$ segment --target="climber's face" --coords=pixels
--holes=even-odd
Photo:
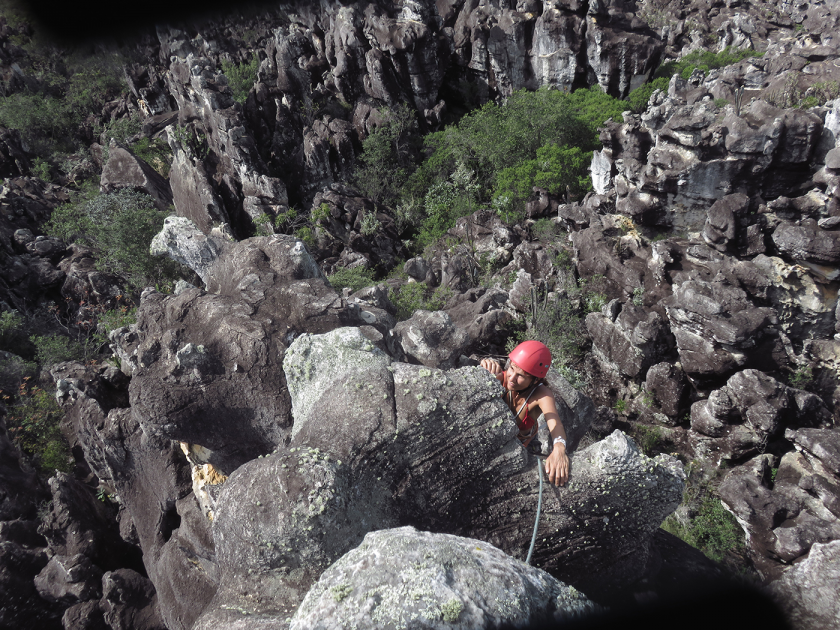
[[[532,385],[534,377],[523,370],[517,365],[511,361],[506,371],[506,378],[509,390],[520,391]]]

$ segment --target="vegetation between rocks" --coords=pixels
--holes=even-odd
[[[10,437],[24,452],[32,457],[35,464],[45,475],[49,476],[56,470],[69,472],[73,466],[70,450],[66,440],[61,433],[59,424],[63,414],[55,399],[54,394],[30,383],[31,378],[28,376],[23,379],[16,396],[6,393],[1,394],[3,402],[7,407],[6,424]]]
[[[661,527],[701,551],[709,558],[724,565],[736,574],[742,575],[750,573],[744,554],[746,548],[743,531],[735,518],[723,505],[714,490],[721,474],[720,468],[710,471],[705,469],[697,462],[691,462],[686,468],[687,478],[682,503],[675,513],[667,517]]]
[[[57,207],[45,228],[47,233],[68,242],[74,242],[91,247],[97,254],[97,269],[123,278],[130,289],[137,293],[145,286],[156,286],[165,291],[170,290],[178,276],[179,266],[171,260],[154,257],[149,253],[149,246],[153,238],[160,230],[166,214],[156,208],[151,196],[128,189],[124,189],[114,193],[103,194],[93,191],[81,194],[70,203]]]
[[[460,121],[421,139],[412,112],[404,105],[383,114],[387,121],[365,139],[355,173],[355,183],[360,190],[376,202],[394,208],[401,238],[414,239],[417,251],[443,236],[459,217],[467,215],[482,207],[492,207],[507,221],[513,222],[523,218],[525,204],[534,186],[546,187],[552,193],[565,193],[576,199],[592,188],[588,173],[591,152],[597,145],[597,129],[609,118],[619,119],[626,106],[623,102],[607,95],[596,86],[571,93],[545,88],[532,92],[521,90],[512,94],[503,105],[488,103],[463,117]]]

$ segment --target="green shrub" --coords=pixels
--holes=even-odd
[[[504,196],[512,204],[515,210],[524,209],[525,202],[533,195],[532,188],[536,186],[546,189],[549,193],[555,195],[568,191],[574,197],[579,197],[592,188],[589,173],[589,167],[592,157],[592,151],[585,152],[577,147],[561,147],[551,144],[538,148],[535,159],[525,160],[514,166],[503,169],[497,174],[494,197]]]
[[[328,221],[330,217],[331,213],[331,209],[328,203],[322,202],[317,208],[313,208],[311,212],[311,221],[316,224],[322,223]]]
[[[315,237],[311,228],[307,226],[296,229],[294,235],[300,240],[308,247],[314,247],[316,243],[315,241]]]
[[[45,446],[40,455],[40,466],[43,471],[49,473],[52,471],[71,472],[73,467],[71,457],[71,453],[67,442],[63,438],[51,439]]]
[[[537,309],[536,316],[529,317],[527,327],[514,329],[506,345],[507,350],[511,351],[520,342],[533,339],[543,342],[552,353],[552,362],[555,368],[560,370],[564,367],[571,367],[578,362],[583,355],[583,348],[586,341],[586,335],[582,318],[578,309],[571,300],[563,299],[554,302],[550,302]]]
[[[445,181],[460,165],[469,168],[475,175],[482,199],[487,199],[496,185],[498,174],[504,170],[536,158],[538,149],[552,145],[561,149],[578,148],[583,153],[599,147],[597,130],[609,117],[620,119],[623,103],[603,93],[597,86],[589,90],[578,90],[571,94],[549,88],[542,88],[534,92],[522,90],[513,93],[503,106],[490,102],[465,117],[458,124],[427,136],[425,142],[430,155],[421,168],[426,182]]]
[[[12,129],[17,129],[32,152],[41,156],[48,156],[56,151],[71,151],[76,147],[72,141],[74,129],[79,123],[62,99],[41,93],[22,92],[0,97],[0,125]]]
[[[549,239],[559,234],[563,231],[559,225],[550,218],[540,218],[535,221],[531,228],[531,234],[536,238],[541,240],[545,239]]]
[[[135,324],[137,320],[137,308],[127,304],[114,309],[109,310],[99,315],[97,320],[98,326],[92,340],[95,347],[97,349],[106,347],[109,342],[109,334],[114,330]]]
[[[411,134],[397,135],[393,129],[382,128],[367,138],[357,172],[357,185],[366,195],[396,209],[397,228],[402,237],[415,237],[419,250],[439,239],[461,217],[487,206],[493,207],[506,222],[519,222],[523,217],[524,201],[536,184],[554,192],[565,193],[567,185],[573,194],[579,195],[591,188],[587,169],[592,149],[600,147],[597,129],[609,118],[621,119],[624,104],[595,88],[568,93],[544,87],[534,92],[520,90],[511,95],[503,106],[490,102],[463,117],[458,123],[424,137],[426,158],[415,168]]]
[[[791,375],[788,380],[788,384],[792,387],[799,389],[808,390],[814,385],[814,375],[811,366],[807,365],[803,365],[798,367]]]
[[[179,124],[172,127],[172,134],[174,139],[186,154],[202,162],[209,154],[209,147],[206,134],[194,125],[181,125]]]
[[[84,348],[77,342],[67,337],[59,335],[34,335],[29,338],[36,348],[35,353],[36,361],[43,367],[48,367],[61,362],[77,360],[82,360],[85,355]]]
[[[23,451],[34,458],[35,462],[43,472],[49,474],[56,470],[68,472],[73,468],[69,458],[70,453],[69,448],[60,430],[59,424],[63,414],[55,399],[55,395],[40,388],[22,384],[15,400],[9,394],[3,397],[8,406],[6,422],[10,437]]]
[[[222,71],[228,79],[228,83],[235,101],[241,103],[245,102],[251,89],[255,85],[257,72],[259,68],[259,59],[255,54],[250,61],[234,64],[226,60],[222,59]]]
[[[360,191],[375,202],[390,206],[395,205],[401,189],[414,169],[417,157],[417,145],[419,141],[416,131],[417,125],[414,111],[405,102],[392,110],[381,109],[380,113],[387,121],[367,136],[362,143],[362,153],[358,159],[352,179]]]
[[[401,321],[408,319],[418,310],[435,311],[443,309],[453,293],[449,287],[438,287],[432,290],[423,282],[412,282],[401,285],[397,290],[392,290],[389,297],[397,309],[396,320]]]
[[[345,288],[349,288],[351,292],[355,292],[361,289],[375,284],[375,274],[373,270],[360,267],[353,268],[339,268],[332,274],[328,276],[329,283],[336,291],[340,292]]]
[[[652,457],[657,454],[662,452],[666,445],[667,441],[664,437],[660,428],[656,427],[650,427],[643,425],[636,425],[634,428],[634,437],[639,447],[645,455]]]
[[[361,234],[368,237],[372,237],[381,231],[382,225],[377,217],[375,212],[371,211],[366,211],[362,219],[360,227]]]
[[[137,307],[133,307],[126,305],[121,307],[107,311],[98,317],[98,321],[108,333],[120,328],[129,326],[136,323],[137,319]]]
[[[83,129],[89,116],[93,113],[102,111],[104,104],[121,93],[125,87],[119,58],[105,55],[90,56],[64,55],[61,63],[54,63],[44,51],[33,51],[31,63],[35,66],[29,69],[29,74],[35,79],[26,91],[0,97],[0,125],[18,130],[32,153],[45,159],[56,152],[71,153],[78,148],[87,144],[86,135]]]
[[[720,500],[709,494],[702,502],[693,518],[687,524],[682,524],[673,516],[668,517],[663,524],[662,528],[675,535],[702,552],[712,560],[724,563],[727,559],[728,552],[742,553],[745,547],[743,532],[735,518],[723,506]]]
[[[634,305],[640,307],[644,305],[644,288],[640,287],[636,287],[633,291],[631,300]]]
[[[93,248],[98,255],[97,268],[120,277],[136,292],[147,286],[171,287],[177,277],[179,266],[169,259],[154,257],[149,253],[149,247],[154,236],[161,230],[166,213],[157,210],[151,197],[145,194],[126,189],[114,193],[82,196],[73,202],[56,208],[45,228],[48,233],[69,242],[76,242]]]
[[[52,178],[51,175],[51,168],[49,162],[39,157],[33,161],[32,170],[32,174],[37,177],[46,182],[50,182]]]
[[[739,49],[732,47],[728,47],[724,50],[716,53],[705,50],[695,50],[678,60],[666,62],[660,65],[654,76],[658,78],[664,77],[669,79],[674,74],[678,74],[684,79],[688,79],[697,67],[705,72],[710,70],[729,66],[749,57],[760,57],[764,54],[750,49]]]
[[[158,138],[153,139],[146,137],[139,140],[131,146],[131,149],[137,157],[141,158],[151,166],[163,177],[168,179],[173,156],[171,149],[168,143],[162,139]]]
[[[669,77],[659,77],[631,91],[627,98],[627,103],[628,109],[635,113],[640,113],[646,110],[649,100],[654,91],[658,90],[667,91],[670,79]]]
[[[458,218],[472,214],[476,209],[476,199],[479,186],[476,182],[474,173],[464,165],[459,165],[447,180],[436,183],[428,189],[424,201],[425,217],[422,221],[418,238],[418,244],[422,247],[429,245],[442,237],[447,231],[453,227]]]
[[[24,360],[20,356],[2,351],[0,351],[0,394],[10,394],[16,392],[22,383],[36,374],[37,366],[34,362]]]

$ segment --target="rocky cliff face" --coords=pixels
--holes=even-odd
[[[718,493],[744,530],[749,560],[802,627],[820,627],[837,612],[825,603],[815,610],[813,584],[831,595],[838,526],[838,316],[840,104],[825,97],[812,109],[793,106],[837,79],[836,4],[491,1],[288,3],[258,16],[161,26],[144,43],[147,58],[126,68],[133,106],[143,115],[143,135],[166,138],[174,156],[168,181],[128,150],[112,144],[102,170],[102,190],[143,189],[161,206],[175,209],[151,247],[193,269],[198,286],[181,285],[173,295],[144,290],[135,325],[114,331],[110,340],[122,368],[61,364],[52,370],[79,470],[41,482],[0,434],[0,581],[14,599],[0,611],[1,623],[88,628],[307,627],[332,615],[370,620],[421,618],[445,628],[485,620],[512,623],[567,616],[651,590],[663,594],[690,577],[722,577],[723,569],[657,528],[679,505],[687,477],[683,465],[667,452],[649,458],[627,433],[660,432],[684,461],[727,466]],[[467,98],[502,100],[518,88],[599,86],[619,97],[643,83],[666,55],[727,46],[760,48],[766,56],[673,80],[640,112],[606,124],[591,164],[595,192],[576,204],[536,190],[523,225],[507,225],[489,208],[460,219],[448,236],[457,246],[436,248],[404,263],[407,276],[452,291],[441,311],[418,311],[399,324],[385,283],[354,292],[333,290],[323,271],[352,266],[391,268],[407,254],[389,213],[345,184],[363,139],[385,121],[378,108],[409,104],[424,131],[439,129]],[[586,317],[585,394],[553,370],[549,376],[573,453],[570,485],[546,490],[533,560],[553,577],[524,565],[540,486],[536,458],[519,448],[496,382],[475,366],[477,353],[500,349],[504,325],[528,317],[535,291],[549,304],[581,300],[567,287],[600,281],[607,300]],[[68,191],[33,178],[19,136],[0,132],[0,172],[7,176],[0,198],[0,300],[23,311],[40,299],[65,300],[78,316],[118,301],[117,280],[95,270],[91,251],[36,234]],[[294,205],[329,208],[324,232],[312,251],[291,235],[244,238]],[[401,611],[378,595],[393,584],[393,556],[406,546],[421,565],[408,588],[417,607]],[[258,58],[257,78],[243,103],[236,101],[220,62],[245,60]],[[472,588],[473,570],[518,584],[516,607],[477,605],[496,582]],[[569,231],[568,242],[548,244],[528,230],[540,216]],[[462,572],[444,595],[425,584],[427,572],[451,571],[453,553]],[[499,262],[492,286],[474,286],[480,257]],[[13,87],[15,50],[3,48],[3,77]],[[360,229],[369,214],[380,223],[373,235]],[[106,494],[96,501],[87,482],[96,479]],[[556,251],[571,250],[572,267],[558,263]]]

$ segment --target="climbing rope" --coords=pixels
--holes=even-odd
[[[541,507],[543,492],[543,468],[541,459],[537,457],[537,464],[539,475],[539,496],[537,510],[530,547],[526,559],[526,564],[530,564],[532,555],[535,545],[537,534],[539,520],[541,511]]]

